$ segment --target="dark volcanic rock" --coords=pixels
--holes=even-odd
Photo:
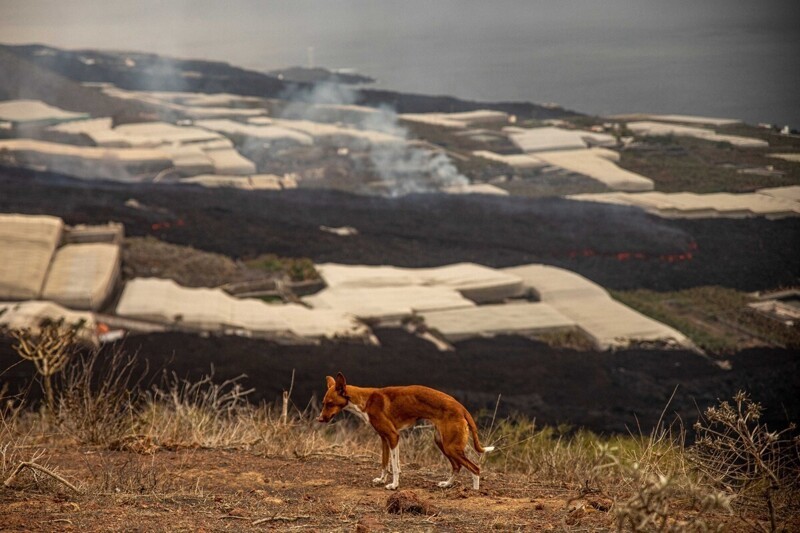
[[[316,83],[323,82],[330,83],[353,84],[355,85],[360,84],[372,83],[376,80],[370,77],[355,73],[333,71],[319,67],[311,68],[295,66],[282,69],[274,70],[267,72],[268,75],[290,82]]]
[[[717,219],[669,220],[651,216],[637,209],[554,198],[537,199],[429,194],[395,198],[367,197],[329,191],[297,190],[278,193],[229,190],[211,190],[188,186],[87,183],[23,170],[0,168],[0,212],[44,213],[63,217],[69,223],[102,223],[112,220],[124,223],[128,236],[154,235],[166,241],[244,259],[266,253],[295,257],[308,257],[317,262],[425,267],[468,261],[499,267],[539,262],[571,269],[611,289],[675,290],[705,285],[719,285],[749,291],[800,284],[800,219]],[[344,238],[319,230],[320,225],[334,227],[349,226],[358,229],[359,235]],[[123,205],[130,197],[151,208],[144,211]]]
[[[491,413],[500,394],[499,416],[522,413],[544,424],[565,423],[604,432],[648,431],[656,424],[674,390],[675,395],[666,412],[667,422],[679,414],[688,428],[701,410],[744,389],[765,406],[764,422],[775,427],[785,426],[787,420],[800,420],[800,361],[797,354],[786,350],[752,349],[730,356],[732,370],[723,370],[703,357],[684,351],[630,350],[613,353],[559,349],[519,337],[504,336],[455,343],[456,352],[438,352],[433,345],[397,329],[377,329],[381,347],[329,342],[316,346],[282,346],[267,341],[237,337],[201,337],[196,335],[173,333],[134,336],[124,340],[124,348],[150,364],[147,383],[157,380],[164,368],[175,372],[181,377],[198,379],[213,369],[218,382],[245,374],[244,385],[256,388],[250,400],[271,402],[279,399],[295,371],[292,401],[301,407],[324,394],[324,377],[342,370],[351,384],[370,386],[421,384],[443,390],[461,400],[473,412]],[[0,383],[8,382],[12,393],[29,383],[34,370],[26,361],[1,374]],[[0,370],[19,362],[8,341],[0,342]]]

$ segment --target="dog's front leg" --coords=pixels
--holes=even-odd
[[[380,477],[374,478],[373,481],[374,484],[381,484],[386,483],[388,476],[389,471],[390,451],[389,444],[387,440],[381,437],[382,449],[382,469]]]
[[[373,426],[389,449],[389,461],[391,466],[392,478],[392,482],[384,486],[389,490],[395,490],[399,485],[399,475],[400,471],[399,458],[399,434],[392,421],[380,413],[374,415],[370,412],[369,423]]]
[[[394,448],[390,448],[390,458],[392,474],[392,482],[386,485],[385,488],[389,490],[394,490],[398,488],[399,484],[399,476],[400,472],[399,459],[399,440],[400,439],[396,440]]]

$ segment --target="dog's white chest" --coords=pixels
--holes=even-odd
[[[343,409],[354,414],[364,421],[367,424],[369,424],[369,418],[368,414],[352,403],[347,403],[349,404]]]

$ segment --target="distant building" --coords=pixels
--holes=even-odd
[[[117,224],[94,227],[80,226],[75,228],[65,227],[61,218],[49,216],[35,216],[15,214],[0,214],[0,248],[3,252],[3,259],[0,263],[0,301],[38,300],[45,299],[73,309],[86,310],[98,310],[108,301],[120,276],[121,256],[120,244],[123,236],[123,227]]]
[[[82,179],[91,180],[95,179],[132,182],[140,180],[142,175],[149,175],[174,166],[172,157],[163,150],[150,149],[110,148],[87,146],[77,146],[23,138],[17,139],[0,140],[0,160],[7,165],[59,173]]]
[[[30,133],[41,128],[72,121],[90,119],[89,114],[72,112],[58,108],[37,100],[11,100],[0,102],[0,122],[5,122],[9,124],[12,131],[17,135]]]

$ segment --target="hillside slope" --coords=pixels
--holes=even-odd
[[[150,112],[154,111],[143,104],[119,100],[105,95],[95,90],[83,86],[79,83],[46,68],[41,67],[10,51],[8,47],[0,46],[0,100],[21,99],[37,99],[66,110],[87,112],[94,116],[114,116],[120,113]]]
[[[6,46],[0,45],[1,49],[74,81],[109,82],[119,87],[132,90],[186,91],[210,93],[226,92],[236,94],[269,98],[286,97],[296,90],[307,88],[309,84],[301,82],[287,83],[273,76],[221,62],[201,60],[185,60],[144,53],[85,50],[73,51],[38,45]],[[527,102],[475,102],[447,96],[434,96],[373,89],[357,89],[355,103],[372,106],[389,105],[401,113],[440,112],[456,112],[480,109],[495,109],[515,114],[522,118],[548,119],[578,114],[561,108],[546,107]]]

